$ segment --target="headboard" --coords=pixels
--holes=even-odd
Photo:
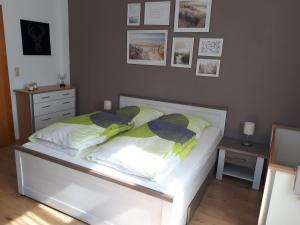
[[[207,107],[194,106],[182,104],[174,103],[163,101],[152,100],[141,98],[125,96],[126,95],[120,95],[119,102],[119,107],[132,106],[139,106],[150,107],[158,110],[166,114],[175,113],[186,113],[191,115],[200,116],[205,119],[211,122],[214,127],[220,128],[223,135],[224,133],[227,110],[222,109],[218,109]]]

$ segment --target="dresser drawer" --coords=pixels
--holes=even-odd
[[[56,119],[54,114],[50,114],[46,115],[38,117],[35,118],[35,129],[36,131],[41,129],[47,126],[56,122],[55,119]]]
[[[48,126],[56,122],[58,122],[68,118],[71,117],[75,116],[75,109],[71,109],[63,111],[49,114],[37,117],[35,117],[35,130],[38,130]]]
[[[65,98],[75,97],[75,89],[69,89],[67,90],[57,91],[45,93],[35,94],[33,96],[33,102],[34,104],[43,102],[56,100],[60,99]]]
[[[245,167],[251,168],[255,168],[256,164],[256,157],[246,155],[233,152],[229,151],[226,151],[225,158],[225,162],[228,163],[229,163],[242,166]]]
[[[34,104],[34,116],[39,116],[56,112],[61,111],[68,110],[66,109],[71,109],[75,108],[75,98],[73,97],[69,98],[66,98],[58,100],[45,102]]]

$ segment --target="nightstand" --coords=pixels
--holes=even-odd
[[[238,140],[227,138],[223,138],[218,147],[219,151],[218,164],[216,178],[222,180],[223,175],[226,175],[246,180],[252,182],[252,188],[259,191],[262,173],[265,159],[269,158],[268,157],[268,148],[266,145],[256,144],[254,142],[253,146],[249,147],[242,146],[240,140]]]

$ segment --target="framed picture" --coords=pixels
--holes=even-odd
[[[212,0],[176,0],[175,12],[174,29],[175,32],[209,32],[210,20],[211,12]]]
[[[163,1],[161,2],[146,2],[145,5],[145,9],[144,24],[147,25],[169,25],[170,11],[170,1]]]
[[[175,67],[190,68],[191,68],[192,63],[193,49],[194,42],[194,38],[187,38],[179,37],[175,37],[173,38],[172,55],[171,62],[171,66]]]
[[[222,53],[223,43],[223,39],[207,38],[201,38],[199,44],[198,56],[208,56],[221,57]]]
[[[162,66],[166,65],[167,46],[167,42],[168,30],[131,30],[127,32],[127,63],[130,64],[158,65]]]
[[[220,64],[220,60],[210,59],[199,59],[197,60],[196,75],[199,76],[215,77],[219,77]]]
[[[49,23],[44,23],[25,20],[20,20],[22,38],[23,52],[24,55],[51,55],[50,33],[50,28]]]
[[[141,4],[139,3],[130,3],[128,4],[127,15],[127,25],[130,26],[136,26],[140,25],[140,20]]]

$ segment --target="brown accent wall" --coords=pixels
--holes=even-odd
[[[229,109],[225,135],[232,137],[240,137],[242,124],[246,120],[257,122],[257,128],[254,139],[259,142],[268,142],[273,121],[295,126],[300,126],[300,14],[300,1],[294,0],[257,0],[247,1],[225,0],[213,0],[210,33],[173,33],[173,27],[175,0],[172,0],[170,26],[148,26],[126,27],[127,6],[128,0],[69,0],[70,34],[71,84],[78,88],[78,104],[80,113],[89,112],[102,107],[104,99],[112,99],[116,107],[118,94],[122,93],[189,103],[221,106],[225,106]],[[126,33],[127,29],[169,29],[169,34],[167,66],[126,65]],[[223,54],[221,60],[220,78],[208,78],[195,76],[198,45],[200,37],[224,38]],[[193,63],[192,69],[174,68],[170,66],[172,38],[182,36],[195,37]],[[145,2],[140,0],[130,2]]]

